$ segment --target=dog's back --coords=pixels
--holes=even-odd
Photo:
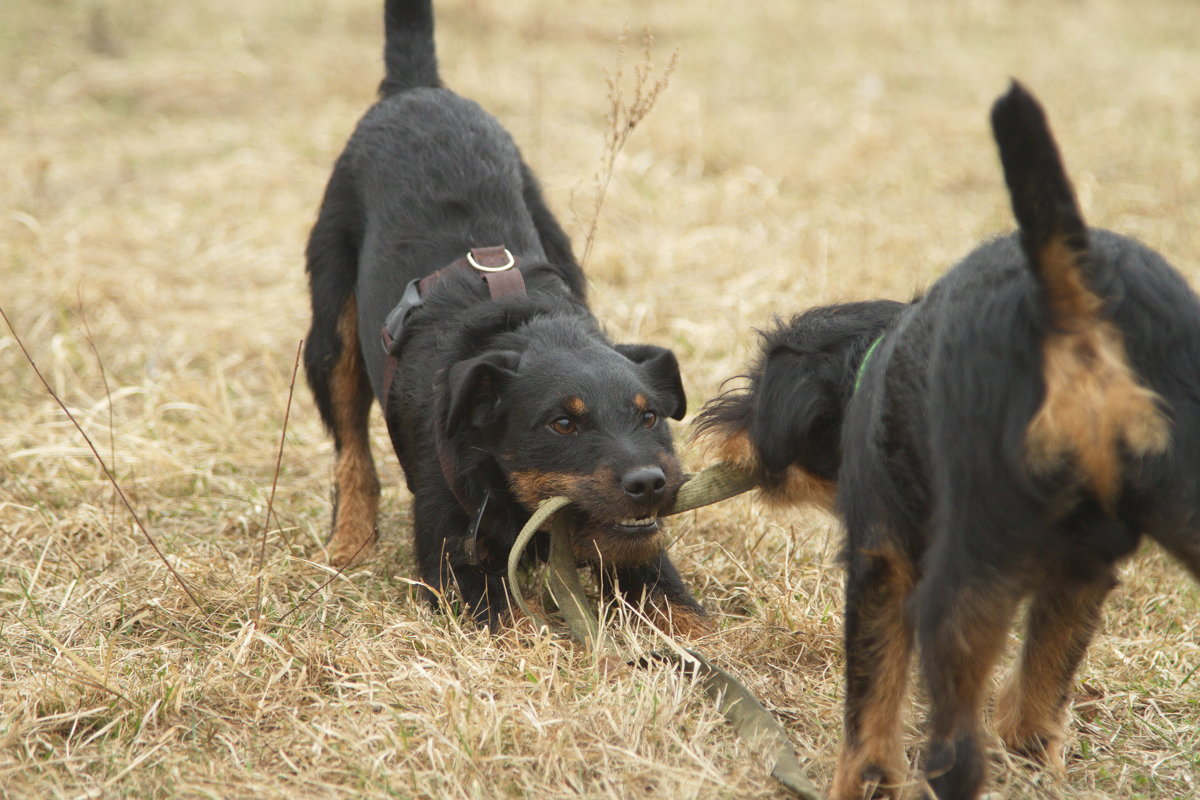
[[[443,87],[437,65],[431,0],[387,0],[385,4],[385,76],[380,86],[381,97],[357,125],[330,181],[330,194],[343,194],[342,205],[355,208],[357,318],[360,341],[374,342],[388,313],[399,301],[408,282],[428,274],[462,256],[471,247],[503,244],[527,263],[551,262],[565,291],[582,299],[585,282],[565,236],[543,202],[537,182],[508,131],[477,103]],[[384,396],[382,359],[367,357],[364,365],[377,398]]]

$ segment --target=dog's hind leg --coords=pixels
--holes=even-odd
[[[328,545],[330,564],[344,566],[366,558],[373,553],[377,536],[375,525],[379,504],[380,486],[369,445],[369,412],[373,398],[362,360],[357,334],[356,302],[352,294],[345,304],[338,325],[342,354],[331,373],[331,394],[333,398],[333,428],[336,451],[335,484],[336,497],[333,529]]]
[[[1069,696],[1071,681],[1100,622],[1102,603],[1117,581],[1111,568],[1089,580],[1065,575],[1053,575],[1044,580],[1032,600],[1028,611],[1026,640],[1019,666],[997,699],[995,717],[997,730],[1008,749],[1040,760],[1056,771],[1063,772],[1062,745],[1064,734],[1064,715]]]
[[[899,797],[908,770],[901,739],[912,644],[911,625],[904,610],[913,586],[913,569],[908,559],[895,552],[867,552],[856,550],[850,553],[846,590],[845,633],[846,665],[846,696],[843,741],[830,797],[834,800]]]
[[[1002,557],[979,543],[1000,541],[1000,536],[974,519],[940,532],[940,547],[933,551],[915,598],[916,623],[921,665],[929,697],[929,741],[925,763],[926,778],[938,798],[970,800],[978,796],[985,778],[985,756],[979,722],[990,675],[1000,655],[1021,594],[1019,584],[1007,576]]]
[[[380,487],[369,446],[368,423],[372,394],[363,362],[357,330],[357,306],[354,293],[357,268],[356,239],[347,221],[355,217],[352,184],[340,166],[334,170],[319,217],[308,242],[307,257],[312,302],[312,323],[305,347],[306,374],[324,423],[334,437],[336,454],[334,517],[328,548],[330,564],[342,567],[373,553]]]

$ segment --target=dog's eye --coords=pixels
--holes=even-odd
[[[576,433],[577,429],[575,422],[568,417],[564,416],[556,419],[549,423],[549,427],[555,432],[561,435],[570,435]]]
[[[649,428],[654,427],[658,420],[658,416],[656,412],[652,411],[646,411],[642,413],[641,420],[643,426]]]

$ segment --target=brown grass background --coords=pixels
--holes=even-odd
[[[301,252],[331,165],[380,78],[381,12],[376,0],[5,0],[0,18],[0,302],[54,388],[96,442],[153,536],[201,600],[193,607],[133,525],[82,440],[37,381],[6,328],[0,332],[0,797],[412,797],[779,798],[757,749],[735,737],[697,686],[667,670],[599,672],[592,656],[567,642],[526,632],[493,638],[416,602],[409,580],[408,499],[378,419],[373,434],[385,481],[382,555],[323,587],[332,451],[301,379],[292,409],[262,575],[263,624],[254,627],[256,567],[295,351],[309,320]],[[608,109],[605,84],[623,25],[652,30],[659,66],[680,50],[671,84],[617,160],[589,269],[595,309],[617,338],[667,344],[678,350],[694,410],[748,360],[756,325],[815,303],[878,296],[902,298],[931,281],[981,238],[1012,226],[985,114],[1011,74],[1027,82],[1046,104],[1089,220],[1150,242],[1195,281],[1200,205],[1200,5],[1188,0],[846,0],[765,0],[749,3],[446,0],[438,5],[438,42],[445,81],[493,111],[517,138],[578,245],[587,226]],[[816,513],[779,513],[742,498],[675,520],[673,555],[721,628],[700,646],[737,671],[783,720],[816,781],[829,780],[840,729],[840,580],[835,522]],[[1182,798],[1198,796],[1200,594],[1177,566],[1148,550],[1128,564],[1080,678],[1066,784],[1001,753],[990,786],[994,797]]]

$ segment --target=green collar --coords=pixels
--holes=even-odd
[[[867,365],[872,355],[884,337],[883,333],[871,343],[863,357],[857,371],[854,386],[854,392],[857,393],[861,383]]]

